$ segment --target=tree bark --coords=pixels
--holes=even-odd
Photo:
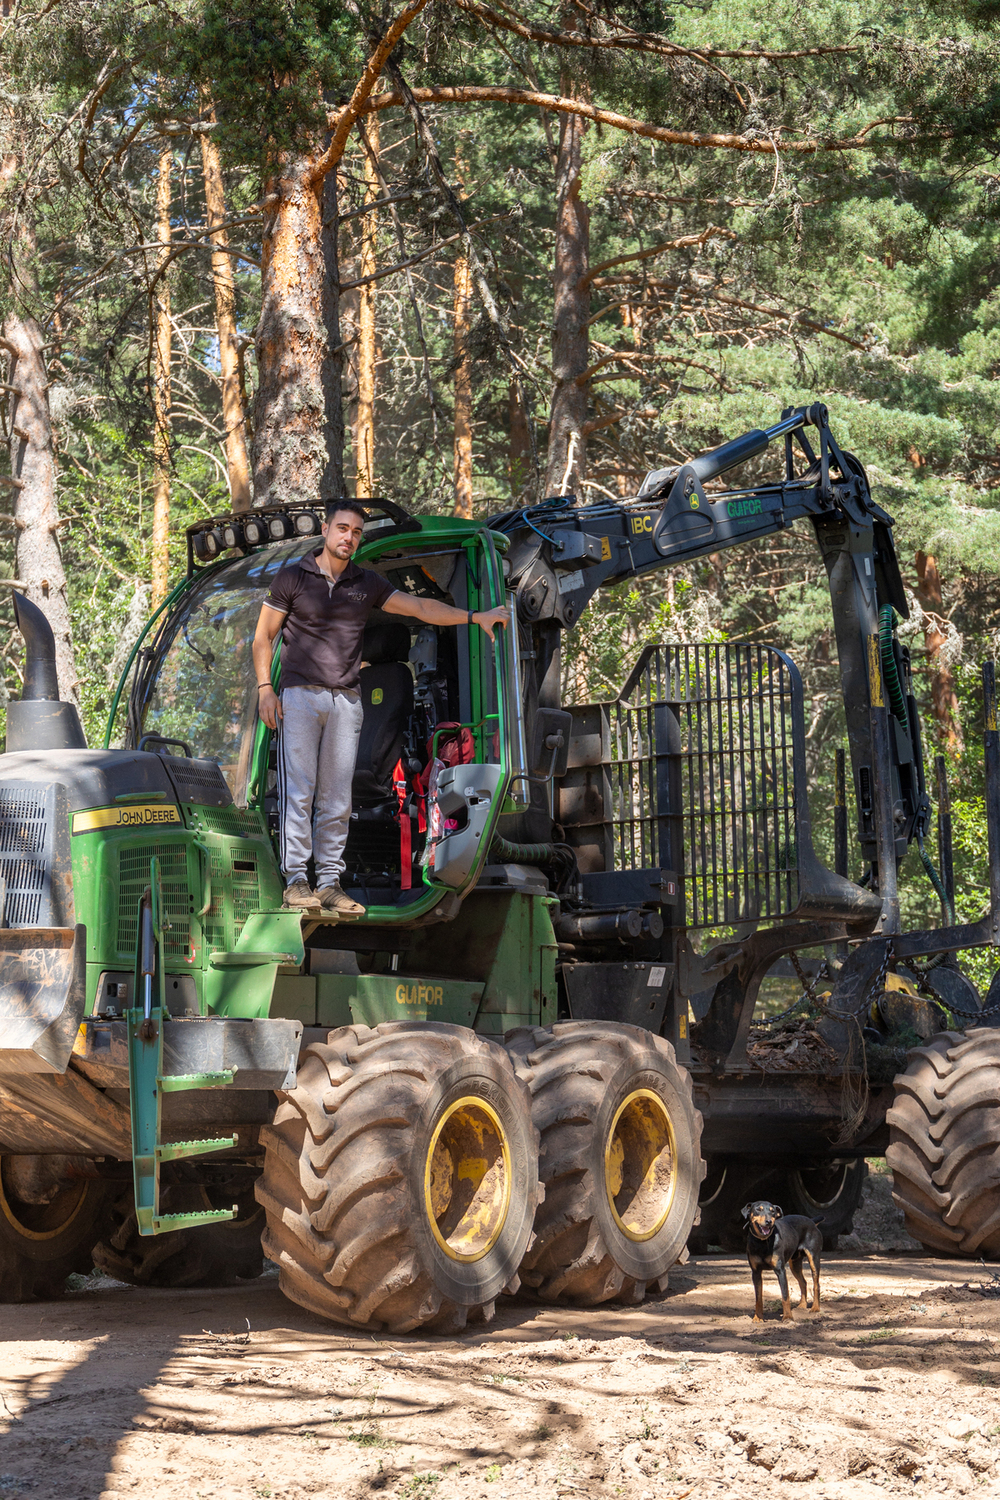
[[[151,607],[155,610],[167,595],[169,584],[169,556],[171,477],[170,473],[172,328],[168,274],[165,269],[156,282],[153,304],[154,326],[154,361],[152,399],[153,413],[153,503],[151,575]],[[160,155],[157,185],[157,237],[162,247],[159,258],[161,268],[169,263],[171,231],[170,209],[171,203],[172,149],[168,144]]]
[[[221,247],[211,254],[211,261],[222,386],[222,402],[227,472],[233,511],[247,511],[253,503],[246,435],[246,416],[242,396],[239,346],[235,308],[235,281],[232,257],[223,249],[229,245],[227,231],[222,227],[226,218],[224,187],[219,153],[212,135],[204,132],[200,137],[208,230],[208,237]],[[207,115],[210,122],[215,123],[214,106],[208,101]]]
[[[555,384],[551,404],[545,494],[579,493],[586,470],[586,416],[589,388],[580,379],[588,369],[590,294],[585,280],[589,267],[589,212],[580,195],[584,119],[574,114],[561,117],[556,176],[556,219],[552,345],[552,367]],[[560,84],[563,94],[576,94],[575,80],[565,76]]]
[[[9,314],[3,324],[2,342],[11,360],[7,383],[15,389],[10,393],[11,431],[10,444],[11,472],[17,484],[14,511],[17,528],[15,567],[17,577],[25,584],[25,596],[43,610],[54,632],[60,699],[80,707],[79,686],[76,672],[65,574],[59,544],[60,522],[56,503],[55,458],[42,330],[35,318],[26,312]]]
[[[324,375],[328,346],[323,314],[326,273],[323,254],[322,202],[323,180],[312,157],[284,158],[267,186],[261,272],[262,307],[256,336],[258,374],[253,441],[254,496],[256,505],[318,500],[326,465]]]
[[[472,386],[468,342],[472,288],[471,268],[465,246],[461,245],[454,265],[453,290],[454,410],[453,424],[455,515],[464,519],[472,519]],[[463,199],[465,195],[462,189],[463,165],[460,149],[456,154],[456,180]]]
[[[953,672],[948,664],[940,660],[940,652],[948,637],[940,627],[943,612],[943,600],[941,580],[935,556],[918,551],[915,560],[918,584],[917,597],[926,614],[924,630],[924,641],[931,673],[931,689],[932,711],[942,737],[950,749],[959,753],[964,748],[959,717],[959,701]]]
[[[355,436],[356,498],[370,499],[374,493],[374,418],[376,383],[376,350],[375,289],[373,282],[359,288],[358,398]],[[380,197],[378,164],[379,146],[378,117],[374,116],[367,126],[368,148],[364,154],[364,204],[373,204]],[[359,279],[374,275],[377,267],[377,212],[373,209],[362,216],[361,245]]]
[[[60,698],[79,707],[80,701],[65,574],[59,541],[60,520],[56,500],[56,467],[43,332],[31,309],[38,295],[34,225],[26,206],[18,220],[18,231],[9,248],[13,305],[0,330],[0,346],[8,357],[7,386],[11,482],[0,487],[14,494],[12,507],[16,525],[15,575],[25,586],[26,597],[43,610],[53,630]],[[19,170],[20,158],[10,153],[0,163],[0,184],[6,186]]]
[[[518,383],[512,380],[509,386],[509,480],[512,495],[516,497],[522,494],[531,479],[532,469],[532,455],[527,413],[525,409]]]
[[[323,260],[324,264],[323,313],[326,341],[321,370],[325,415],[326,464],[321,482],[321,497],[324,501],[345,496],[343,382],[344,354],[340,315],[339,207],[338,167],[334,167],[325,177],[323,193]]]

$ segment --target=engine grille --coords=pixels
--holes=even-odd
[[[191,907],[186,845],[149,843],[121,846],[119,853],[119,908],[116,944],[121,955],[135,956],[138,940],[138,903],[150,881],[150,863],[154,856],[159,859],[164,921],[164,956],[166,960],[185,960],[191,957],[190,911]]]

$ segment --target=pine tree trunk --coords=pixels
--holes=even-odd
[[[211,135],[205,132],[200,138],[209,236],[221,249],[212,252],[211,261],[222,386],[222,404],[227,472],[233,510],[240,512],[251,508],[252,496],[246,434],[246,416],[242,397],[240,359],[235,307],[235,281],[232,257],[225,248],[229,243],[227,231],[219,227],[225,223],[226,213],[224,187],[219,152]],[[208,100],[207,115],[210,122],[215,123],[214,108]]]
[[[511,493],[516,497],[522,494],[531,476],[532,465],[531,442],[528,427],[528,418],[517,382],[511,380],[509,388],[509,478]]]
[[[468,352],[468,339],[472,290],[472,278],[468,258],[459,252],[454,269],[454,354],[456,362],[454,376],[454,457],[455,515],[470,520],[473,514],[472,471],[472,397],[471,364]]]
[[[589,211],[579,195],[584,121],[575,116],[561,116],[556,175],[556,215],[552,363],[555,385],[552,398],[545,489],[546,494],[578,493],[586,471],[586,447],[585,424],[588,399],[587,385],[578,383],[588,368],[590,295],[582,280],[589,268]],[[580,89],[572,77],[564,75],[559,86],[562,94],[576,97]]]
[[[370,498],[374,492],[374,416],[376,373],[375,284],[361,286],[359,293],[358,396],[355,445],[356,477],[355,493],[358,499]],[[367,122],[366,129],[369,149],[364,158],[365,203],[373,203],[379,196],[377,164],[379,148],[378,116],[374,116]],[[377,213],[372,211],[362,216],[360,279],[373,275],[377,268]]]
[[[151,573],[151,607],[155,610],[167,595],[169,583],[170,498],[171,376],[172,334],[168,272],[157,278],[154,300],[153,439],[153,505]],[[170,207],[171,203],[172,149],[168,144],[160,154],[157,185],[157,236],[162,246],[158,258],[161,268],[168,258],[171,235]]]
[[[951,750],[961,751],[963,747],[959,716],[959,701],[953,672],[948,664],[940,660],[940,652],[947,639],[938,622],[943,614],[943,600],[941,580],[935,556],[917,552],[915,560],[918,583],[917,597],[928,616],[925,624],[924,640],[931,672],[931,689],[932,711],[941,735]]]
[[[315,163],[305,156],[283,161],[267,187],[261,275],[262,304],[256,339],[258,376],[252,449],[255,505],[300,501],[316,503],[327,464],[324,370],[328,349],[324,312],[325,270],[323,251],[322,212],[323,185],[314,181]]]
[[[325,179],[323,201],[323,255],[324,265],[323,316],[326,334],[326,345],[322,366],[322,384],[324,396],[327,459],[321,483],[321,496],[324,501],[345,496],[344,471],[344,448],[345,434],[342,391],[344,355],[340,316],[339,226],[338,168],[334,166]]]

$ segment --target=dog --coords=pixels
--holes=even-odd
[[[808,1302],[807,1284],[802,1271],[803,1258],[808,1260],[812,1272],[813,1288],[812,1312],[818,1311],[820,1304],[820,1253],[822,1249],[821,1218],[816,1220],[802,1215],[783,1215],[780,1207],[767,1201],[758,1201],[745,1205],[741,1212],[748,1227],[747,1252],[755,1294],[754,1322],[763,1322],[762,1274],[765,1267],[775,1271],[781,1293],[783,1321],[792,1321],[786,1267],[790,1265],[801,1291],[800,1306]]]

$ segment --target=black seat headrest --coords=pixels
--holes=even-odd
[[[410,630],[406,624],[383,615],[379,618],[374,618],[374,611],[364,631],[363,644],[363,660],[372,665],[379,665],[391,662],[405,662],[409,654],[411,643]]]

